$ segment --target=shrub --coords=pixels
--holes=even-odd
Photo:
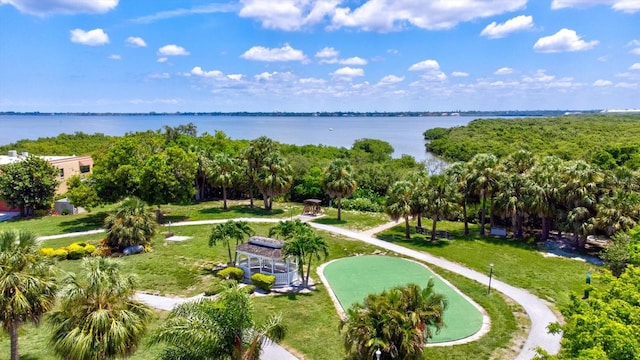
[[[76,260],[82,258],[85,254],[84,247],[77,243],[72,243],[72,244],[66,247],[66,249],[68,253],[67,258],[71,260]]]
[[[63,260],[67,259],[68,253],[64,248],[59,248],[54,251],[54,256],[58,259]]]
[[[55,256],[55,250],[52,248],[49,247],[45,248],[41,248],[40,250],[40,254],[45,257],[49,257],[50,258]]]
[[[368,198],[356,198],[354,199],[342,199],[342,209],[347,210],[353,210],[367,212],[382,212],[382,206]]]
[[[228,267],[220,271],[215,275],[223,279],[230,279],[238,281],[242,281],[244,278],[244,272],[241,268],[235,267]]]
[[[70,213],[68,209],[64,209],[59,213],[62,215],[69,215]]]
[[[266,291],[270,291],[273,286],[274,286],[276,278],[272,275],[268,275],[259,273],[254,273],[251,277],[252,284],[257,288]]]
[[[91,256],[98,257],[107,257],[111,255],[111,249],[108,247],[99,245],[91,254]]]

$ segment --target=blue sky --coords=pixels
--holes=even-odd
[[[117,0],[0,0],[0,111],[140,112],[213,111],[418,111],[640,108],[640,0],[243,0],[239,1]]]

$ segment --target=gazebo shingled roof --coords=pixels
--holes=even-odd
[[[252,236],[248,242],[236,246],[236,251],[256,255],[262,257],[276,259],[282,259],[282,246],[284,246],[284,242],[276,239],[268,238],[257,236]]]

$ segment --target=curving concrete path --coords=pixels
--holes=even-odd
[[[560,321],[544,301],[525,290],[494,279],[492,281],[492,288],[503,293],[521,306],[525,310],[531,321],[529,333],[524,345],[516,359],[521,360],[530,360],[536,355],[535,349],[539,347],[551,354],[559,353],[561,336],[548,333],[546,327],[549,323]],[[318,217],[309,217],[297,215],[293,217],[309,223],[313,227],[317,229],[338,234],[358,240],[437,266],[456,273],[483,284],[487,284],[489,280],[488,276],[453,262],[422,252],[410,249],[375,238],[373,234],[397,225],[397,222],[390,222],[366,231],[358,232],[333,226],[315,223],[310,221]],[[272,353],[269,349],[265,349],[262,359],[274,360],[285,359],[297,359],[292,355],[279,346]],[[228,218],[223,220],[211,220],[189,221],[167,224],[163,226],[181,226],[215,224],[228,221]],[[71,237],[102,232],[105,230],[94,230],[94,231],[39,237],[40,241],[50,239]],[[284,220],[269,218],[239,218],[234,220],[251,222],[274,223]]]
[[[516,359],[521,360],[530,360],[536,355],[535,348],[540,347],[552,354],[556,354],[560,349],[561,336],[548,333],[546,327],[550,322],[558,322],[559,320],[545,302],[523,289],[517,288],[500,281],[492,279],[492,287],[514,300],[526,311],[531,321],[531,325],[529,333],[523,348]],[[474,280],[480,283],[487,284],[489,280],[488,276],[450,261],[426,253],[413,250],[375,238],[364,232],[355,232],[350,230],[309,222],[311,226],[317,229],[335,233],[352,238],[425,262],[432,264]],[[396,223],[389,223],[383,226],[393,227]]]

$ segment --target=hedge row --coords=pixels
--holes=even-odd
[[[60,260],[74,260],[89,256],[95,255],[96,250],[96,246],[83,242],[75,242],[67,246],[55,249],[49,247],[40,249],[40,254],[46,257],[52,258],[56,258]]]

